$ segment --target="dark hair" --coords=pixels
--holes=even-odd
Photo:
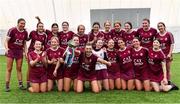
[[[37,16],[35,17],[38,21],[38,22],[36,26],[37,28],[39,24],[44,24],[40,21],[42,20]]]
[[[79,39],[79,38],[75,33],[74,36],[73,35],[72,40],[76,37]]]
[[[156,41],[158,41],[161,45],[161,42],[159,38],[155,38],[154,37],[153,42]]]
[[[94,22],[92,26],[93,27],[96,25],[98,25],[100,29],[100,23],[98,22]],[[95,30],[91,29],[91,33],[95,32],[93,31]]]
[[[19,18],[17,22],[18,24],[22,21],[26,21],[25,20],[24,18]]]
[[[138,39],[136,40],[140,41],[142,40],[138,37],[134,37],[134,39]]]
[[[62,23],[62,27],[64,23],[65,24],[66,23],[69,27],[69,23],[67,21],[63,21]]]
[[[100,23],[98,22],[94,22],[92,26],[93,27],[95,26],[93,25],[98,25],[100,28]]]
[[[114,23],[114,25],[115,27],[115,24],[119,24],[121,27],[121,22],[117,21]]]
[[[85,29],[85,26],[83,25],[78,25],[77,29],[78,33],[81,26]]]
[[[59,27],[57,23],[53,23],[51,27],[52,28],[55,26]]]
[[[130,22],[125,22],[124,25],[126,24],[130,25],[130,29],[132,29],[132,23]]]
[[[166,29],[166,27],[165,23],[161,22],[160,22],[156,25],[162,24]]]
[[[147,21],[150,25],[150,20],[148,18],[144,18],[143,21]]]

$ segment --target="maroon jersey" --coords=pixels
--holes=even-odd
[[[47,74],[45,69],[46,69],[43,63],[42,64],[42,59],[46,57],[46,55],[42,56],[43,51],[41,54],[39,54],[40,57],[38,62],[33,66],[30,66],[29,78],[30,82],[35,83],[40,83],[47,82]],[[31,51],[30,53],[29,51],[28,57],[29,61],[32,61],[36,59],[38,55],[38,54],[33,51]]]
[[[107,57],[109,62],[111,62],[111,66],[109,67],[108,65],[108,71],[115,72],[121,71],[120,70],[120,69],[119,65],[117,61],[118,61],[118,56],[117,58],[118,55],[116,51],[115,50],[111,51],[107,49]]]
[[[65,50],[63,48],[59,47],[57,50],[53,50],[50,48],[46,50],[47,54],[47,57],[49,60],[56,59],[58,60],[58,58],[63,58],[63,54]]]
[[[96,79],[96,72],[95,67],[98,57],[93,54],[89,57],[84,58],[85,54],[84,56],[84,53],[81,53],[80,60],[80,67],[78,77],[78,79],[83,80],[92,80]]]
[[[71,78],[72,79],[76,79],[78,75],[78,73],[80,66],[79,60],[80,58],[80,54],[75,52],[75,55],[73,59],[73,63],[72,63],[71,67],[67,67],[64,71],[64,77]],[[79,48],[77,49],[75,49],[81,51],[81,49]]]
[[[52,64],[48,64],[47,73],[48,80],[49,79],[54,80],[63,78],[63,71],[62,64],[60,67],[57,71],[57,75],[56,78],[53,74],[53,73],[55,69],[56,65]],[[50,48],[46,50],[47,54],[48,61],[49,60],[56,59],[57,62],[58,60],[58,58],[63,58],[63,54],[65,50],[62,48],[60,47],[56,50],[52,50],[54,49]]]
[[[157,33],[156,38],[160,40],[161,44],[161,48],[165,55],[167,56],[169,54],[170,50],[171,43],[172,44],[174,44],[174,39],[172,33],[168,32],[166,32],[165,35],[162,36],[162,35],[159,34],[161,33]]]
[[[164,63],[166,58],[165,55],[162,50],[158,51],[153,51],[153,49],[150,49],[149,52],[149,59],[150,73],[150,77],[151,81],[160,82],[163,78],[164,77],[163,74],[162,64],[161,64],[164,60]]]
[[[80,48],[84,49],[86,44],[88,41],[88,35],[84,34],[85,35],[74,35],[79,37],[79,48]]]
[[[65,49],[67,48],[68,41],[71,40],[74,34],[74,32],[70,31],[69,31],[66,33],[65,34],[62,30],[60,33],[59,31],[60,41],[60,46]]]
[[[29,34],[29,38],[31,41],[28,51],[29,49],[29,52],[34,50],[34,47],[35,41],[40,41],[44,47],[46,43],[46,35],[47,37],[46,33],[40,34],[36,31],[31,31],[30,36]]]
[[[18,50],[23,50],[25,40],[26,42],[28,35],[28,34],[26,30],[20,31],[15,27],[14,27],[10,29],[9,30],[7,36],[11,38],[10,39],[8,42],[8,48],[10,49],[12,49],[15,50],[13,49]]]
[[[122,38],[123,36],[123,39],[126,44],[126,46],[131,46],[132,44],[132,42],[135,36],[137,36],[137,32],[136,31],[132,31],[131,33],[124,32]]]
[[[123,39],[123,36],[124,30],[116,31],[114,30],[116,29],[112,29],[110,33],[112,36],[113,41],[114,39],[115,45],[115,49],[119,49],[118,42],[119,39]]]
[[[134,66],[135,78],[137,79],[144,80],[148,79],[148,74],[149,68],[148,64],[149,66],[148,61],[148,50],[146,48],[142,47],[138,50],[132,49],[132,58]]]
[[[59,43],[60,41],[59,33],[55,34],[51,31],[47,30],[46,31],[47,37],[46,46],[45,44],[46,49],[50,48],[51,44],[51,38],[54,36],[58,38],[59,39]]]
[[[133,64],[131,56],[132,52],[131,54],[131,48],[126,48],[123,50],[119,50],[118,53],[119,62],[120,66],[121,72],[123,72],[127,70],[133,69]]]
[[[96,34],[95,34],[91,32],[89,34],[89,41],[93,41],[95,36],[97,39],[102,39],[103,41],[104,37],[104,34],[100,32],[99,32]]]
[[[37,75],[43,73],[45,73],[45,67],[43,63],[42,64],[42,60],[45,56],[46,55],[42,56],[43,51],[41,54],[39,54],[40,57],[38,62],[33,66],[31,66],[30,71],[30,73],[37,74]],[[34,61],[38,56],[38,54],[33,51],[31,51],[28,55],[29,62],[30,61]]]
[[[155,38],[157,31],[156,29],[152,28],[151,27],[148,31],[144,31],[143,28],[139,28],[137,31],[137,38],[138,36],[141,40],[141,45],[144,47],[148,48],[152,47],[153,39]]]
[[[112,37],[111,32],[106,32],[102,31],[102,32],[104,35],[104,40],[107,44],[108,42],[109,41],[107,40],[112,39]]]

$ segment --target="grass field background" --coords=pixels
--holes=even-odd
[[[6,59],[4,56],[0,56],[0,103],[180,103],[180,91],[173,91],[166,93],[161,92],[161,93],[152,92],[136,91],[122,91],[122,90],[104,91],[100,92],[102,93],[96,94],[93,93],[87,88],[84,93],[78,94],[72,91],[68,93],[62,92],[57,92],[57,90],[51,92],[43,93],[38,93],[34,94],[30,93],[27,91],[22,91],[18,89],[18,84],[16,72],[15,68],[13,68],[13,69],[10,86],[11,90],[10,92],[5,92],[4,87],[5,89],[5,77],[6,63]],[[171,70],[172,70],[172,81],[178,85],[180,88],[180,54],[174,54],[174,59]],[[27,65],[25,61],[23,63],[23,76],[24,84],[26,84],[25,78],[27,67]]]

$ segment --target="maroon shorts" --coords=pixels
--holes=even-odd
[[[142,70],[137,72],[135,70],[135,79],[142,80],[140,81],[148,80],[149,79],[148,68],[146,68]]]
[[[78,75],[78,73],[79,69],[77,68],[73,69],[75,68],[65,68],[64,71],[64,77],[69,78],[75,80],[73,79],[77,79]]]
[[[108,70],[108,78],[111,79],[115,79],[120,78],[120,71],[112,71]]]
[[[12,58],[19,59],[23,58],[23,50],[18,50],[14,49],[12,50],[8,50],[8,51],[6,55],[6,56]]]
[[[57,76],[54,76],[53,73],[55,69],[55,66],[48,66],[47,71],[47,78],[51,80],[56,80],[63,79],[63,68],[61,66],[57,71]]]
[[[103,69],[99,70],[96,70],[96,76],[97,80],[101,80],[108,79],[108,74],[107,69]]]
[[[77,79],[83,81],[92,81],[97,80],[96,75],[96,73],[92,73],[84,72],[80,70],[78,74],[78,75]]]
[[[36,73],[30,73],[29,76],[29,81],[32,83],[40,83],[47,82],[47,74],[45,73],[40,73],[42,74]]]
[[[124,80],[129,80],[134,79],[134,70],[132,69],[128,69],[130,70],[120,70],[120,78]]]
[[[163,75],[163,71],[158,71],[160,72],[149,72],[150,78],[151,83],[152,82],[156,82],[159,83],[163,80],[164,76]]]

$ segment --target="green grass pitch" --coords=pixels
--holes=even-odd
[[[34,94],[30,93],[27,91],[22,91],[18,89],[18,84],[16,72],[15,68],[13,68],[13,69],[10,86],[11,90],[10,92],[5,92],[4,87],[5,89],[5,79],[6,61],[6,57],[4,56],[0,56],[0,103],[180,103],[180,91],[172,91],[168,93],[162,93],[164,92],[158,93],[154,92],[134,91],[125,91],[119,90],[107,91],[103,91],[98,94],[93,93],[87,88],[84,93],[78,94],[72,91],[68,93],[62,92],[57,92],[57,90],[51,91],[53,92],[42,93],[38,93]],[[180,54],[174,54],[174,59],[171,70],[172,70],[172,81],[175,83],[180,87]],[[27,67],[27,65],[25,61],[23,63],[23,75],[24,85],[26,81],[25,82],[26,76],[25,78]]]

